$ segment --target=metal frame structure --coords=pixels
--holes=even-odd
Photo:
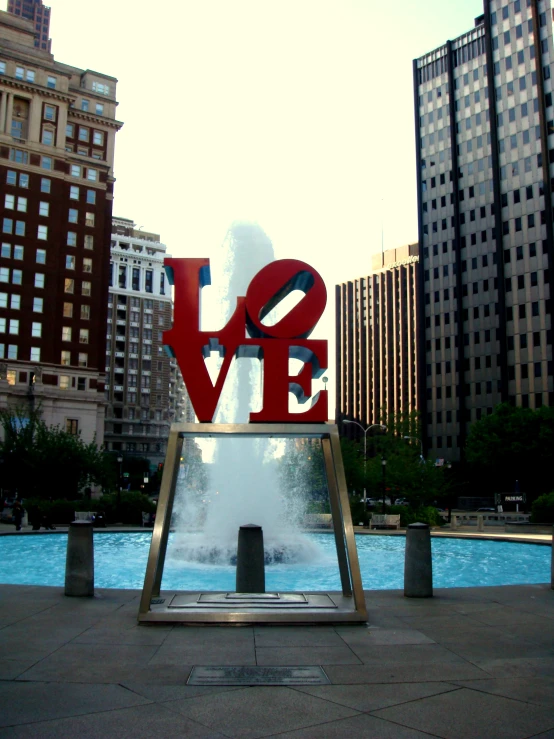
[[[367,613],[358,560],[337,425],[333,424],[228,424],[192,423],[188,424],[173,424],[171,428],[157,511],[138,616],[138,622],[221,623],[231,624],[258,623],[366,622]],[[273,598],[282,598],[282,607],[259,596],[246,601],[243,594],[219,594],[220,599],[214,607],[218,594],[172,593],[160,593],[177,480],[184,438],[198,437],[211,438],[232,437],[245,436],[264,438],[320,438],[322,444],[342,590],[342,594],[304,593],[299,606],[298,594],[274,594]],[[187,602],[181,608],[178,602]]]

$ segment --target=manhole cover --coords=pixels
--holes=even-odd
[[[330,684],[330,680],[320,666],[296,666],[292,667],[270,666],[266,667],[260,666],[194,666],[186,684],[199,686],[214,685],[239,685],[248,686],[271,685],[313,685]]]

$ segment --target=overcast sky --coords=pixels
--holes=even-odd
[[[373,252],[380,250],[383,231],[385,249],[417,240],[412,60],[472,28],[474,17],[482,13],[482,0],[394,0],[219,0],[50,0],[52,49],[56,60],[117,77],[118,118],[125,123],[116,140],[114,215],[130,218],[146,230],[159,233],[173,256],[209,256],[220,245],[231,222],[244,219],[257,221],[272,239],[277,257],[296,257],[311,263],[324,276],[330,296],[322,326],[331,339],[335,283],[367,274]]]

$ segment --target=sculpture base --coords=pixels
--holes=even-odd
[[[139,614],[139,622],[163,622],[226,624],[270,623],[282,624],[287,623],[341,623],[366,622],[367,616],[355,609],[353,599],[336,592],[332,593],[316,592],[265,593],[197,592],[170,592],[161,592],[159,597],[153,598],[148,612]]]
[[[361,578],[342,458],[338,428],[335,424],[195,424],[173,424],[170,432],[156,516],[138,616],[139,623],[150,622],[212,623],[332,623],[365,622],[368,618]],[[178,473],[181,462],[186,463],[183,454],[183,439],[188,438],[225,438],[242,436],[265,438],[316,438],[321,440],[342,593],[243,593],[199,592],[161,593],[161,587]]]

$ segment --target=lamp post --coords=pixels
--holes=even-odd
[[[367,434],[372,428],[377,427],[386,433],[387,427],[382,424],[372,424],[365,429],[361,424],[355,421],[344,419],[342,423],[348,424],[352,424],[356,425],[363,431],[364,435],[364,480],[363,501],[365,506],[367,498],[365,485],[366,481],[367,455]]]
[[[383,496],[383,513],[385,513],[386,507],[386,467],[387,461],[384,457],[381,459],[382,473]]]
[[[123,457],[118,455],[117,460],[119,467],[119,472],[117,492],[117,513],[118,519],[120,516],[121,491],[122,475],[122,469]]]
[[[418,442],[420,446],[420,458],[421,462],[425,462],[425,460],[423,454],[423,445],[421,440],[417,437],[409,436],[405,435],[403,438],[405,440],[414,440]]]

